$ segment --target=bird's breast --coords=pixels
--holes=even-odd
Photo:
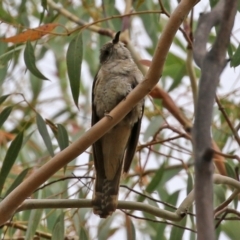
[[[131,61],[119,61],[118,63],[108,64],[101,67],[97,75],[94,91],[94,103],[97,115],[100,118],[104,117],[105,114],[110,112],[117,104],[125,98],[142,79],[142,74]],[[142,113],[142,103],[139,103],[125,118],[126,121],[132,125],[133,124],[138,121]]]

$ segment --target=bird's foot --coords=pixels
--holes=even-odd
[[[110,119],[111,120],[114,118],[108,113],[110,112],[105,111],[104,116]]]

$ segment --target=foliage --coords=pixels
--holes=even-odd
[[[58,1],[66,12],[60,12],[55,9],[52,1],[35,1],[31,0],[17,1],[9,1],[3,0],[0,4],[0,41],[0,124],[1,158],[0,187],[1,197],[5,197],[29,175],[78,138],[90,127],[91,117],[91,85],[98,68],[99,50],[113,32],[129,26],[131,39],[142,58],[152,59],[159,36],[168,22],[168,16],[175,8],[175,1],[133,1],[133,12],[141,12],[130,17],[112,17],[124,13],[124,1],[101,1],[105,4],[97,4],[93,1]],[[165,99],[147,97],[146,105],[138,150],[130,171],[122,183],[139,192],[134,193],[122,187],[119,199],[143,202],[147,204],[174,211],[191,190],[194,184],[194,175],[192,151],[192,145],[183,125],[163,103]],[[1,231],[1,238],[23,236],[27,239],[33,239],[34,234],[44,239],[64,239],[63,234],[70,239],[105,239],[113,239],[121,234],[124,227],[128,239],[184,239],[195,239],[196,221],[193,207],[189,210],[194,214],[189,214],[179,223],[172,223],[143,212],[129,212],[129,216],[118,210],[109,218],[101,221],[93,214],[91,209],[73,209],[53,209],[33,210],[15,214],[12,220]],[[162,77],[159,84],[172,99],[184,118],[190,123],[194,118],[193,90],[190,82],[189,63],[192,67],[197,80],[201,72],[194,65],[189,56],[191,35],[197,23],[198,15],[194,14],[193,23],[190,17],[184,21],[181,31],[187,35],[189,40],[179,31],[166,61]],[[224,158],[227,175],[238,180],[239,143],[235,136],[239,129],[239,84],[236,79],[229,80],[225,73],[219,87],[219,105],[215,110],[212,127],[212,136]],[[51,177],[45,186],[37,190],[31,197],[38,199],[58,199],[79,198],[83,199],[92,197],[93,183],[94,172],[91,151],[87,151]],[[231,220],[239,219],[239,215],[229,213],[227,221],[222,221],[217,230],[219,239],[225,234],[231,239],[237,239],[239,228],[239,220],[232,224]],[[236,70],[227,66],[228,75],[239,70],[239,43],[232,39],[229,49],[231,64]],[[226,200],[233,189],[223,185],[215,187],[214,203],[216,207]],[[237,195],[227,207],[236,210],[239,202]],[[216,225],[223,215],[220,213],[216,215]],[[209,43],[214,42],[215,34],[213,30]],[[83,27],[83,23],[96,23]],[[216,5],[211,0],[208,6]],[[161,14],[160,2],[164,8]]]

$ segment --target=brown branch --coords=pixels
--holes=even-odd
[[[225,220],[225,218],[227,215],[227,214],[231,213],[237,215],[239,218],[240,216],[240,212],[236,211],[235,209],[225,208],[218,212],[218,214],[224,213],[216,224],[215,227],[216,228],[218,227],[223,220]]]
[[[210,239],[214,239],[213,208],[212,160],[213,156],[213,152],[211,148],[211,135],[210,130],[212,119],[213,106],[216,89],[219,81],[219,77],[227,62],[225,58],[228,44],[236,13],[237,1],[233,0],[225,1],[221,0],[213,9],[210,13],[205,14],[201,14],[195,35],[194,52],[194,59],[202,71],[199,87],[198,99],[196,109],[196,116],[193,128],[193,141],[194,145],[195,167],[196,176],[195,187],[196,208],[197,220],[198,238],[199,240]],[[215,42],[211,50],[207,53],[206,46],[211,28],[220,23],[220,28]]]
[[[214,210],[215,215],[215,219],[217,215],[218,216],[220,211],[228,206],[234,199],[239,193],[239,191],[240,190],[236,189],[234,191],[227,200],[226,200],[222,203]]]

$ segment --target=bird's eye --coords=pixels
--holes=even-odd
[[[110,50],[108,49],[106,49],[104,53],[105,53],[106,57],[107,56],[110,54]]]

